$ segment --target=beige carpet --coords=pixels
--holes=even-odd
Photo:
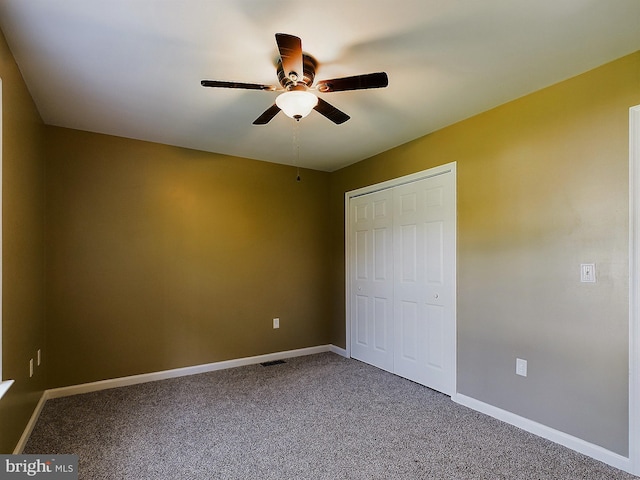
[[[635,477],[452,402],[449,397],[357,361],[328,353],[286,360],[285,364],[250,366],[96,392],[47,401],[24,453],[78,454],[80,479],[331,479],[582,479],[631,479]]]

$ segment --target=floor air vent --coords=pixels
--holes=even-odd
[[[275,361],[270,361],[261,363],[262,366],[266,367],[275,365],[287,363],[283,360],[273,360]]]

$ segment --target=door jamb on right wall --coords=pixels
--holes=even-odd
[[[630,108],[629,121],[629,200],[630,204],[629,231],[629,459],[632,473],[640,476],[640,411],[640,358],[640,105]]]

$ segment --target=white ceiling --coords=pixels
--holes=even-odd
[[[337,126],[314,111],[299,123],[300,167],[332,171],[640,49],[640,0],[334,0],[312,1],[270,0],[0,0],[0,24],[45,124],[54,125],[286,164],[299,162],[294,148],[295,122],[281,113],[266,126],[252,126],[253,120],[274,103],[276,92],[205,88],[200,85],[202,78],[277,85],[275,61],[278,57],[274,34],[280,32],[301,36],[304,50],[319,60],[316,80],[383,71],[389,74],[389,88],[320,94],[324,99],[351,116],[350,121]]]

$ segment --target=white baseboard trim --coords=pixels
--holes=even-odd
[[[536,422],[467,396],[457,393],[451,397],[453,401],[476,411],[480,412],[561,445],[629,473],[633,473],[630,459],[599,446]]]
[[[41,397],[33,412],[29,421],[13,452],[14,455],[21,454],[24,448],[39,417],[42,410],[47,399],[47,392],[45,391],[41,396]]]
[[[331,344],[330,346],[329,344],[329,351],[336,354],[346,358],[350,358],[348,353],[346,349],[341,348]]]
[[[255,356],[174,369],[130,376],[52,389],[46,391],[47,399],[56,398],[108,389],[166,379],[203,373],[272,361],[332,351],[330,345],[318,346]]]
[[[52,389],[44,391],[25,429],[12,454],[21,454],[34,428],[46,401],[50,399],[114,388],[160,380],[249,365],[295,357],[327,352],[331,352],[341,355],[344,350],[332,345],[320,345],[322,346],[311,347],[256,356],[211,363],[144,374],[124,377]]]

